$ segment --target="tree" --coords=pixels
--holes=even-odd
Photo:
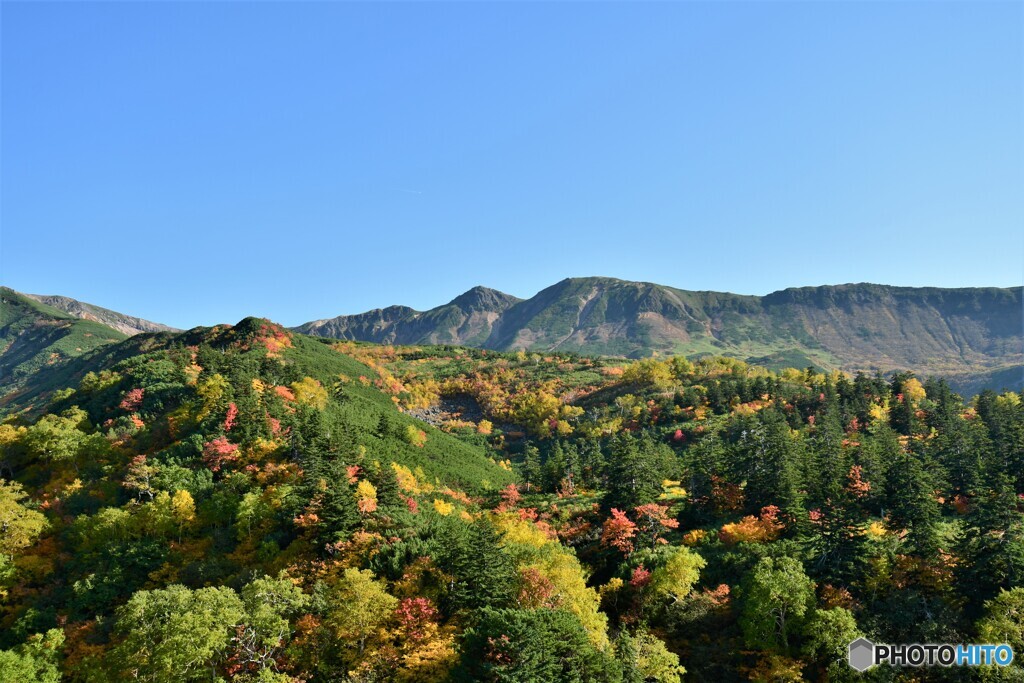
[[[368,469],[368,477],[376,489],[376,498],[378,506],[384,509],[392,511],[406,507],[401,497],[396,472],[392,467],[382,466],[380,462],[374,461]]]
[[[377,488],[368,480],[364,479],[358,482],[356,489],[357,507],[360,513],[368,514],[376,511],[378,506]]]
[[[212,671],[225,659],[237,625],[243,622],[245,613],[242,601],[232,589],[226,587],[202,588],[194,591],[180,585],[172,585],[165,589],[137,591],[117,612],[116,632],[124,638],[110,653],[110,667],[124,677],[144,681],[195,681],[209,679]]]
[[[609,466],[608,490],[602,502],[604,509],[608,510],[613,507],[623,510],[629,510],[654,501],[662,491],[662,482],[666,476],[667,463],[675,456],[666,444],[657,444],[647,437],[636,439],[627,433],[623,433],[616,436],[612,444]]]
[[[463,635],[461,662],[453,677],[455,681],[489,683],[578,683],[582,681],[597,683],[618,683],[621,679],[621,668],[608,653],[595,647],[574,615],[566,611],[543,608],[534,610],[488,609],[481,611],[476,625]]]
[[[636,525],[639,538],[650,538],[650,546],[653,550],[659,543],[667,543],[663,536],[668,530],[679,528],[679,522],[668,515],[668,506],[655,503],[649,503],[635,508],[634,515],[637,521]]]
[[[331,608],[327,618],[327,622],[342,648],[357,648],[357,656],[345,657],[349,661],[358,661],[364,653],[368,642],[379,634],[399,603],[398,599],[388,594],[381,582],[377,581],[369,570],[359,570],[351,567],[345,569],[342,578],[330,589]]]
[[[938,550],[938,526],[940,519],[940,511],[935,495],[936,485],[932,476],[924,467],[917,454],[903,452],[898,460],[890,465],[886,493],[889,510],[888,526],[895,531],[908,530],[907,543],[916,554],[927,559],[933,558]]]
[[[33,425],[27,429],[24,439],[30,453],[47,462],[54,463],[71,463],[77,467],[76,459],[79,449],[86,437],[85,431],[89,426],[86,412],[76,406],[58,415],[49,414],[42,417]]]
[[[681,676],[687,672],[679,663],[679,657],[667,649],[664,642],[656,636],[644,629],[633,636],[624,630],[616,641],[616,649],[617,659],[623,664],[623,683],[644,683],[648,681],[660,683],[681,683]]]
[[[793,557],[765,558],[761,559],[747,577],[743,587],[744,602],[740,624],[748,646],[764,650],[769,650],[782,654],[789,654],[793,638],[801,633],[814,605],[814,583],[806,575],[800,562]]]
[[[0,480],[0,553],[9,562],[17,552],[31,545],[47,526],[47,520],[43,514],[26,506],[21,502],[28,498],[20,483]]]
[[[179,543],[186,527],[192,523],[196,517],[196,511],[193,498],[189,492],[185,490],[177,490],[171,498],[170,503],[172,515],[178,527],[178,531]]]
[[[620,510],[612,508],[610,518],[605,521],[602,528],[601,545],[612,547],[627,556],[633,552],[634,548],[633,538],[636,533],[636,525]]]
[[[233,663],[251,672],[259,673],[276,667],[276,658],[292,636],[291,620],[307,607],[310,599],[289,580],[283,577],[275,579],[264,577],[247,584],[242,590],[242,600],[246,614],[244,624],[235,630]]]
[[[525,454],[523,466],[523,478],[525,482],[527,492],[530,493],[533,487],[539,487],[543,479],[543,474],[540,459],[539,451],[534,445],[528,445],[525,450]]]
[[[142,501],[143,497],[147,498],[152,501],[156,492],[153,480],[160,470],[159,466],[148,464],[146,455],[138,455],[133,458],[126,472],[123,483],[124,487],[130,491],[134,492],[138,500]]]
[[[671,600],[672,604],[678,603],[688,596],[699,579],[700,572],[706,565],[706,561],[699,555],[685,547],[673,548],[667,560],[652,572],[648,586],[648,590],[661,600]]]
[[[829,402],[816,416],[810,442],[811,452],[808,465],[812,468],[807,477],[810,501],[815,506],[821,506],[838,499],[846,482],[846,478],[852,463],[842,444],[844,434],[842,429],[837,405]]]
[[[1014,588],[1024,583],[1024,516],[1018,510],[1017,499],[1008,476],[1003,473],[992,477],[989,485],[975,496],[959,542],[959,554],[962,559],[959,569],[959,577],[962,585],[970,588],[966,593],[972,613],[977,614],[982,602],[995,597],[1001,589]]]
[[[52,629],[43,634],[38,634],[32,637],[25,643],[11,650],[0,650],[0,680],[21,683],[58,683],[62,680],[59,666],[61,651],[65,638],[62,630]]]
[[[303,493],[309,502],[303,517],[315,531],[318,541],[324,545],[347,539],[352,530],[356,528],[360,522],[358,503],[349,483],[349,476],[345,465],[339,460],[328,460],[319,455],[310,455],[309,464],[304,474]]]
[[[997,596],[984,603],[984,614],[977,624],[979,642],[988,643],[1005,643],[1010,645],[1016,653],[1024,652],[1024,588],[1016,587],[1009,590],[1002,589]]]
[[[451,612],[464,611],[470,615],[485,607],[504,607],[511,604],[517,573],[510,558],[501,548],[501,537],[492,523],[485,519],[478,519],[467,525],[457,518],[448,518],[443,523],[438,536],[438,550],[433,554],[438,567],[448,576],[447,589],[447,606]]]
[[[308,406],[322,411],[326,406],[328,398],[328,393],[318,380],[308,377],[303,378],[303,379],[293,383],[290,386],[295,397],[296,402],[302,405]]]
[[[803,652],[809,659],[818,663],[821,670],[819,680],[839,681],[854,680],[851,670],[847,663],[848,644],[862,636],[852,612],[841,607],[836,607],[831,609],[815,610],[807,621],[804,630]]]
[[[800,466],[798,451],[799,444],[792,434],[784,415],[778,408],[772,407],[759,412],[758,421],[750,431],[743,445],[751,450],[751,466],[748,473],[745,494],[748,507],[753,513],[766,506],[775,505],[790,517],[796,517],[802,508],[798,491],[801,487]]]

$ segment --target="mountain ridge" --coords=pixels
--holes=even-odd
[[[723,354],[771,367],[794,365],[875,373],[905,370],[948,377],[956,386],[976,388],[980,377],[1014,377],[1014,369],[1024,369],[1024,339],[1020,288],[978,287],[967,288],[903,287],[866,283],[794,287],[759,296],[702,290],[684,290],[659,284],[596,276],[564,279],[523,300],[478,286],[444,305],[422,312],[399,306],[316,321],[292,328],[299,332],[342,339],[395,344],[456,344],[497,350],[562,351],[633,357],[660,354],[704,355]],[[474,311],[472,325],[464,324],[471,316],[455,304],[480,290],[495,293],[494,302]],[[453,319],[454,308],[463,314]]]
[[[61,295],[44,295],[24,293],[20,293],[21,295],[80,319],[96,322],[128,335],[132,335],[147,332],[172,332],[181,331],[176,328],[118,312],[85,302]]]

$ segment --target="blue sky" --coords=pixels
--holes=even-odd
[[[1021,285],[1024,264],[1024,4],[971,2],[631,3],[2,3],[0,281],[21,291],[62,294],[181,327],[234,321],[254,313],[288,324],[399,303],[429,309],[480,283],[525,297],[567,276],[604,275],[681,287],[759,294],[790,286],[860,282],[940,286]]]

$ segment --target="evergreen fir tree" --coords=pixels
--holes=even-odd
[[[887,507],[889,514],[888,524],[895,531],[908,530],[907,543],[915,554],[926,559],[933,559],[938,549],[938,525],[940,518],[940,509],[935,497],[935,483],[933,477],[924,467],[919,456],[912,452],[902,452],[890,466],[886,492]]]
[[[542,486],[543,478],[543,472],[541,464],[539,450],[531,444],[528,444],[525,449],[522,469],[522,473],[527,492],[540,491]]]
[[[1024,585],[1024,517],[1018,509],[1017,499],[1008,476],[997,472],[972,500],[959,545],[959,553],[962,559],[958,569],[962,587],[969,587],[966,594],[971,612],[976,615],[985,601],[995,597],[999,590]]]

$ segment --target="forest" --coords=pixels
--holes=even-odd
[[[6,405],[0,431],[0,681],[222,681],[262,683],[413,681],[557,682],[886,681],[1024,680],[1022,667],[849,668],[846,645],[861,635],[883,643],[1008,643],[1024,657],[1024,407],[1021,393],[985,391],[964,400],[942,380],[900,373],[852,376],[809,368],[774,371],[731,358],[663,356],[634,360],[552,352],[506,352],[450,346],[392,346],[310,337],[249,317],[236,325],[137,335],[51,372],[41,393]]]

